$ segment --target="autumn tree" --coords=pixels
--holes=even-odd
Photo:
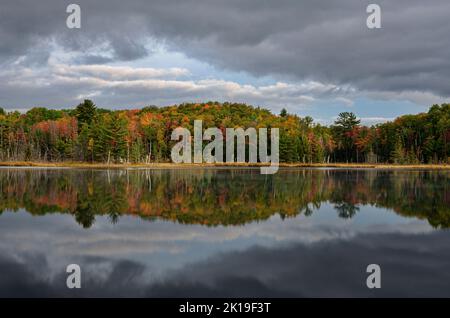
[[[91,100],[85,100],[73,110],[52,110],[41,107],[32,108],[24,114],[17,111],[6,112],[0,108],[0,160],[32,160],[61,161],[66,160],[112,162],[170,162],[170,150],[175,142],[171,140],[171,133],[176,127],[181,126],[193,131],[194,120],[202,119],[204,130],[208,127],[218,127],[224,133],[227,128],[280,128],[280,162],[383,162],[408,163],[448,163],[450,156],[450,104],[433,105],[428,112],[414,115],[403,115],[392,121],[369,127],[361,125],[355,114],[348,112],[341,113],[332,126],[326,126],[315,123],[310,116],[303,117],[283,111],[277,115],[266,109],[239,103],[222,103],[211,101],[204,103],[187,103],[163,107],[149,106],[139,110],[112,110],[97,108]]]

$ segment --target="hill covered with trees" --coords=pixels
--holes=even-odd
[[[171,134],[174,129],[180,126],[193,130],[193,120],[203,120],[203,128],[218,127],[225,133],[225,128],[249,127],[262,128],[280,128],[280,162],[325,163],[332,162],[413,164],[422,163],[450,163],[450,104],[433,105],[427,113],[400,116],[393,121],[369,127],[361,125],[355,114],[347,112],[340,113],[338,118],[332,126],[325,126],[315,123],[311,117],[301,117],[288,113],[284,110],[277,116],[268,110],[243,104],[211,102],[205,103],[192,103],[163,107],[152,106],[137,110],[109,110],[97,108],[92,101],[86,100],[73,109],[63,110],[55,110],[44,108],[32,108],[24,114],[17,112],[6,112],[0,107],[0,161],[43,161],[126,162],[134,163],[151,162],[169,162],[171,149],[175,141],[171,141]]]

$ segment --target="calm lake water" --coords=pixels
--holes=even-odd
[[[260,169],[124,170],[20,169],[0,168],[0,296],[143,296],[147,297],[196,296],[305,297],[314,296],[450,296],[450,182],[450,172],[323,169],[282,169],[272,176],[258,174]],[[82,272],[82,289],[66,288],[66,266],[73,263],[80,264]],[[367,264],[378,264],[381,268],[381,289],[367,289]]]

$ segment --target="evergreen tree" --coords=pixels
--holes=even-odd
[[[96,113],[96,107],[94,103],[90,100],[84,100],[84,102],[79,104],[76,108],[75,111],[75,116],[78,121],[80,131],[82,129],[81,128],[85,123],[90,125]]]
[[[338,151],[340,151],[339,158],[346,162],[352,162],[356,159],[357,155],[357,151],[356,146],[352,137],[356,127],[358,127],[361,121],[357,119],[355,114],[351,112],[341,112],[335,122],[332,128],[334,133],[334,137],[337,142],[338,146]]]

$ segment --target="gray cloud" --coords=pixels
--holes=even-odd
[[[201,0],[167,1],[163,0],[95,1],[79,0],[82,10],[82,30],[70,30],[65,27],[65,6],[69,3],[53,0],[44,0],[31,7],[26,0],[3,3],[0,13],[0,62],[8,63],[20,56],[31,62],[46,60],[45,47],[52,52],[55,44],[69,51],[80,53],[87,52],[78,61],[87,64],[134,60],[152,53],[152,49],[147,43],[157,41],[172,50],[183,52],[189,56],[206,61],[223,68],[247,71],[257,75],[273,74],[284,80],[311,80],[338,85],[351,85],[362,91],[377,92],[418,92],[446,97],[450,96],[450,87],[447,82],[450,75],[450,41],[448,41],[450,4],[447,0],[435,0],[424,3],[418,0],[378,1],[383,11],[382,30],[368,30],[365,25],[367,0],[317,1],[284,0],[280,1],[222,0]],[[109,52],[107,57],[94,51]]]

